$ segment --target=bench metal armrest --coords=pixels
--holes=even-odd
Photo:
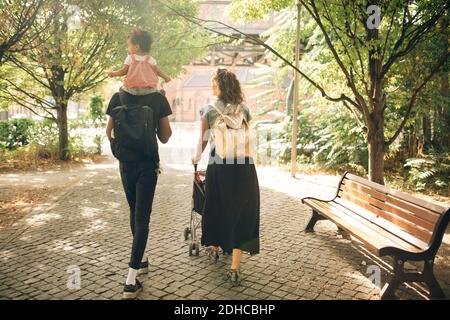
[[[428,248],[419,252],[410,252],[400,248],[390,246],[392,247],[387,247],[381,248],[378,254],[380,257],[389,256],[405,261],[421,261],[429,259],[434,256],[434,255],[430,253],[430,248]]]
[[[333,198],[329,200],[325,200],[312,197],[306,197],[301,199],[302,204],[304,204],[304,201],[307,200],[315,200],[325,202],[330,202],[334,200],[338,197],[339,193],[339,190],[342,183],[348,173],[349,172],[345,172],[341,179],[340,180],[337,189],[336,194]]]
[[[336,199],[336,197],[335,197],[331,199],[326,200],[324,199],[320,199],[312,197],[304,197],[306,198],[302,198],[301,201],[304,205],[305,202],[303,201],[308,200],[314,200],[324,202],[330,202]]]

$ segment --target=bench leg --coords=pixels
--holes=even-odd
[[[434,260],[427,260],[429,261],[425,261],[424,266],[423,274],[424,278],[424,281],[428,287],[430,291],[431,300],[432,299],[441,299],[445,298],[445,294],[439,284],[436,278],[435,277],[433,269],[434,265]]]
[[[434,275],[433,269],[434,263],[434,259],[428,260],[424,262],[424,268],[422,272],[404,272],[404,261],[394,258],[394,273],[392,278],[390,282],[386,284],[381,292],[381,298],[382,300],[395,298],[395,293],[399,286],[404,283],[423,282],[427,285],[430,291],[430,295],[431,299],[441,299],[445,298],[445,293],[444,293]]]
[[[314,232],[314,227],[318,221],[326,219],[315,211],[313,210],[312,216],[305,229],[305,232]]]
[[[351,237],[349,233],[343,229],[339,227],[337,227],[337,231],[339,235],[340,234],[343,238],[344,239],[351,240]]]
[[[396,259],[394,259],[394,272],[393,276],[389,282],[383,288],[380,294],[381,301],[382,300],[387,300],[394,299],[396,298],[395,293],[398,288],[404,281],[404,261]]]

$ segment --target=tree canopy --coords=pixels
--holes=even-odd
[[[60,139],[60,159],[67,159],[68,153],[67,112],[68,102],[75,97],[85,93],[102,84],[107,77],[107,71],[122,64],[126,56],[126,42],[128,34],[136,27],[149,30],[154,38],[152,54],[170,75],[175,76],[182,72],[182,67],[200,54],[205,48],[201,46],[207,36],[204,32],[187,27],[184,20],[157,7],[150,6],[148,1],[96,0],[46,0],[38,8],[31,28],[41,31],[33,35],[25,50],[11,51],[10,62],[4,66],[1,79],[0,96],[3,100],[25,107],[34,113],[53,120],[58,123]],[[194,1],[179,1],[175,4],[182,10],[196,14],[198,7]],[[2,16],[6,14],[7,7],[0,7]]]
[[[313,0],[307,1],[299,0],[303,11],[302,42],[305,47],[305,62],[301,63],[304,77],[314,89],[318,89],[321,95],[326,99],[333,102],[340,102],[350,113],[358,125],[364,130],[369,150],[369,175],[373,181],[383,183],[384,156],[390,146],[398,139],[417,110],[424,93],[430,83],[438,74],[448,72],[448,44],[439,25],[446,18],[449,5],[447,1],[440,0],[428,1],[417,1],[399,0],[391,1],[343,0],[337,1]],[[238,0],[233,2],[233,10],[235,18],[250,20],[259,18],[271,11],[287,11],[285,20],[270,31],[267,41],[291,60],[291,51],[295,46],[294,34],[291,29],[296,25],[291,14],[295,1],[257,1],[249,3]],[[414,76],[413,70],[421,73],[420,77]]]

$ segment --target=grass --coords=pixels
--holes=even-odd
[[[43,169],[47,169],[56,166],[64,166],[72,164],[85,163],[96,163],[102,161],[105,157],[94,153],[79,152],[71,157],[71,159],[67,161],[62,161],[58,159],[58,153],[56,148],[49,146],[44,147],[39,145],[30,145],[11,151],[0,150],[0,173],[15,172],[27,171]]]

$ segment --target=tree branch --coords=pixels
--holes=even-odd
[[[411,114],[412,110],[415,105],[417,98],[418,93],[424,88],[427,84],[440,70],[443,66],[447,64],[447,61],[450,56],[450,52],[446,52],[446,53],[443,57],[432,70],[424,79],[419,86],[415,88],[409,101],[407,111],[399,127],[395,133],[385,144],[387,146],[391,145],[398,137],[401,132],[405,126]]]
[[[351,107],[346,101],[343,101],[343,105],[352,113],[357,123],[362,130],[366,133],[367,133],[367,126],[363,123],[359,117],[359,116],[356,111],[352,108]]]
[[[450,2],[447,2],[440,10],[436,12],[427,20],[423,23],[412,30],[408,31],[409,27],[413,25],[414,19],[419,13],[418,11],[411,21],[405,21],[406,13],[408,12],[407,8],[408,4],[405,5],[404,15],[402,25],[402,31],[400,37],[397,41],[391,54],[387,61],[383,66],[382,71],[382,76],[384,76],[391,68],[395,61],[405,56],[414,49],[417,43],[421,41],[423,37],[427,34],[430,29],[434,27],[436,23],[446,12],[450,7]],[[406,46],[402,49],[400,49],[405,41],[407,41]]]
[[[49,17],[47,17],[40,15],[45,1],[41,0],[34,0],[32,1],[24,1],[20,2],[21,10],[18,12],[7,6],[1,9],[4,14],[2,16],[2,22],[6,27],[0,29],[0,38],[3,42],[0,43],[0,63],[10,58],[12,54],[31,50],[39,46],[46,40],[41,38],[41,41],[36,41],[40,36],[44,30],[46,30],[51,22],[51,17],[58,13],[56,12],[51,12]],[[16,2],[12,1],[8,1],[8,4],[13,5],[20,5]]]
[[[19,86],[10,80],[8,79],[4,79],[15,91],[24,95],[31,99],[36,101],[40,103],[41,108],[45,110],[50,109],[55,109],[55,107],[44,99],[33,93],[28,89],[27,88],[23,88]],[[11,100],[15,100],[18,95],[15,93],[10,92],[10,91],[5,88],[0,89],[11,97],[10,101]]]
[[[167,4],[168,1],[154,0],[171,11],[195,25],[199,26],[205,30],[229,38],[242,41],[256,45],[261,45],[280,59],[296,71],[303,77],[321,93],[322,97],[330,101],[335,102],[346,101],[360,109],[360,108],[356,102],[344,94],[338,97],[332,97],[326,93],[325,89],[296,67],[287,59],[270,46],[264,42],[260,39],[247,34],[225,23],[219,21],[213,20],[209,20],[201,19],[197,17],[190,16],[180,12]],[[206,23],[215,23],[226,27],[236,32],[244,37],[244,39],[231,35],[223,33],[203,25],[201,22]]]
[[[310,1],[310,7],[305,1],[301,0],[300,1],[316,22],[321,30],[324,36],[325,40],[337,63],[344,74],[347,80],[347,85],[351,90],[356,99],[357,102],[361,109],[366,122],[366,123],[370,123],[370,112],[365,100],[362,96],[358,91],[354,82],[353,81],[351,76],[340,57],[329,36],[328,33],[323,24],[317,9],[315,5],[315,1],[313,0]]]
[[[346,55],[347,56],[353,70],[357,71],[357,68],[354,66],[353,59],[350,54],[348,49],[339,33],[339,31],[343,32],[341,31],[343,30],[336,26],[329,12],[328,6],[327,6],[326,2],[324,2],[325,14],[324,16],[331,26],[332,30],[338,39],[341,44]],[[352,81],[354,82],[354,78],[352,73],[350,71],[350,76]],[[349,38],[354,41],[356,41],[352,38]],[[363,74],[361,74],[361,79],[363,76]],[[358,51],[358,48],[355,49]]]
[[[22,62],[17,59],[13,57],[11,57],[11,62],[26,73],[37,82],[45,88],[46,88],[49,90],[51,90],[50,86],[39,78],[36,74],[36,71],[31,70],[25,66]]]
[[[6,100],[11,101],[29,110],[34,114],[40,117],[47,119],[53,120],[55,121],[56,119],[52,113],[48,110],[48,108],[43,105],[43,101],[35,100],[37,99],[31,99],[37,102],[37,104],[34,104],[29,101],[25,99],[20,97],[21,96],[16,93],[18,92],[11,92],[5,88],[1,88],[0,91],[4,94],[0,96]],[[35,108],[36,107],[41,108],[44,112],[48,114],[50,116],[44,116],[36,112],[33,108]],[[45,105],[48,102],[44,101]]]

